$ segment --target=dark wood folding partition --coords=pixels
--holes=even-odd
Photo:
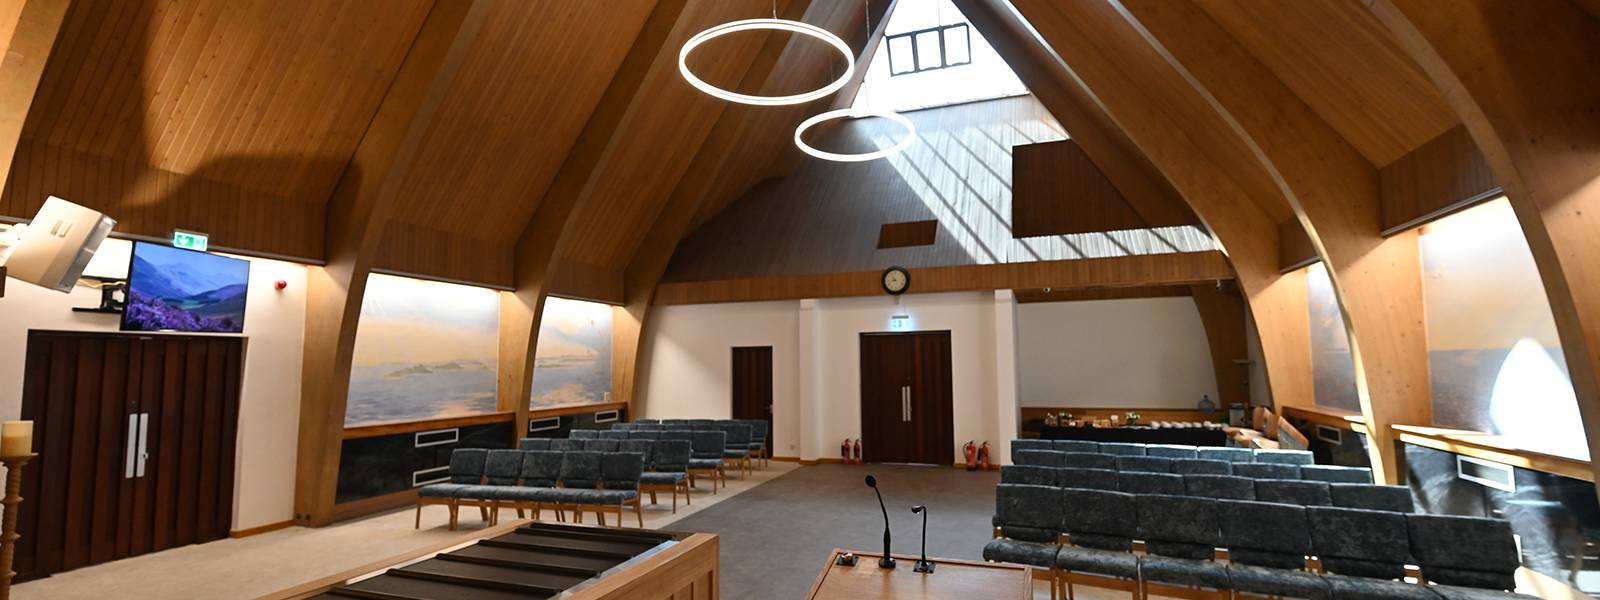
[[[228,536],[232,521],[234,466],[243,348],[242,338],[30,331],[21,418],[36,421],[35,451],[40,455],[25,468],[15,569],[25,579],[84,566]]]
[[[954,455],[952,369],[950,331],[906,333],[861,333],[861,416],[863,460],[867,462],[949,464]]]
[[[772,346],[759,347],[732,347],[732,418],[746,420],[767,420],[769,425],[765,442],[769,453],[773,450],[771,426],[773,397]]]

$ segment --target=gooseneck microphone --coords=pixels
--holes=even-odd
[[[926,537],[927,511],[925,507],[921,505],[912,506],[912,513],[923,515],[921,558],[914,564],[914,572],[923,573],[930,573],[934,572],[934,563],[926,559]]]
[[[869,474],[865,479],[867,485],[873,488],[877,494],[880,504],[880,508],[883,512],[885,521],[884,542],[884,548],[883,555],[878,562],[880,568],[887,569],[895,569],[896,563],[891,554],[890,545],[891,539],[889,527],[889,520],[886,508],[882,500],[881,493],[876,484],[876,479]]]

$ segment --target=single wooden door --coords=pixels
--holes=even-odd
[[[225,337],[100,334],[30,331],[24,386],[22,418],[35,420],[35,458],[24,470],[19,539],[14,568],[26,579],[92,564],[226,537],[232,524],[234,461],[242,359],[242,339]]]
[[[773,393],[772,370],[772,346],[760,347],[736,347],[732,349],[732,418],[769,421],[765,443],[769,453],[773,450],[771,425]]]
[[[943,464],[951,462],[953,455],[953,403],[950,334],[946,331],[909,333],[861,333],[861,417],[863,460],[869,462]]]

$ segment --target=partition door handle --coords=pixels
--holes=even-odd
[[[902,418],[903,422],[907,422],[911,421],[911,415],[912,411],[911,404],[911,388],[908,386],[902,386]]]
[[[146,472],[145,463],[149,456],[147,452],[149,413],[140,413],[138,416],[138,449],[135,477],[144,477]]]
[[[133,414],[128,417],[127,445],[125,463],[125,479],[129,479],[135,477],[136,469],[136,464],[138,462],[138,443],[140,438],[138,425],[139,415]]]

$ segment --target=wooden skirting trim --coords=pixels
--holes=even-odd
[[[515,412],[496,412],[477,415],[440,419],[425,419],[387,422],[344,428],[343,439],[356,439],[403,433],[418,432],[500,422],[509,422],[515,419]]]
[[[769,459],[773,461],[786,462],[794,462],[805,463],[799,457],[775,456]]]
[[[1185,284],[1235,279],[1232,268],[1221,251],[1196,252],[1018,263],[919,268],[911,269],[911,293],[928,293],[1050,288],[1054,289]],[[658,286],[655,305],[673,305],[875,296],[883,294],[878,271],[748,279],[668,283]]]
[[[829,464],[844,464],[843,459],[837,458],[822,458],[814,460],[801,460],[797,461],[802,465]]]
[[[530,410],[529,415],[530,419],[546,418],[603,411],[625,409],[629,403],[625,401],[578,405],[538,410]]]
[[[1336,428],[1354,431],[1365,434],[1367,431],[1364,416],[1360,413],[1330,408],[1310,406],[1285,406],[1281,410],[1284,417],[1301,419]]]
[[[1449,429],[1404,425],[1395,425],[1391,427],[1399,441],[1491,461],[1593,482],[1594,476],[1589,462],[1531,451],[1515,447],[1506,437],[1483,433]]]
[[[229,531],[229,538],[242,538],[287,528],[295,524],[293,519],[246,529]]]
[[[411,489],[401,492],[335,505],[333,513],[332,522],[338,522],[353,519],[383,512],[403,507],[415,505],[418,497],[416,489]]]

